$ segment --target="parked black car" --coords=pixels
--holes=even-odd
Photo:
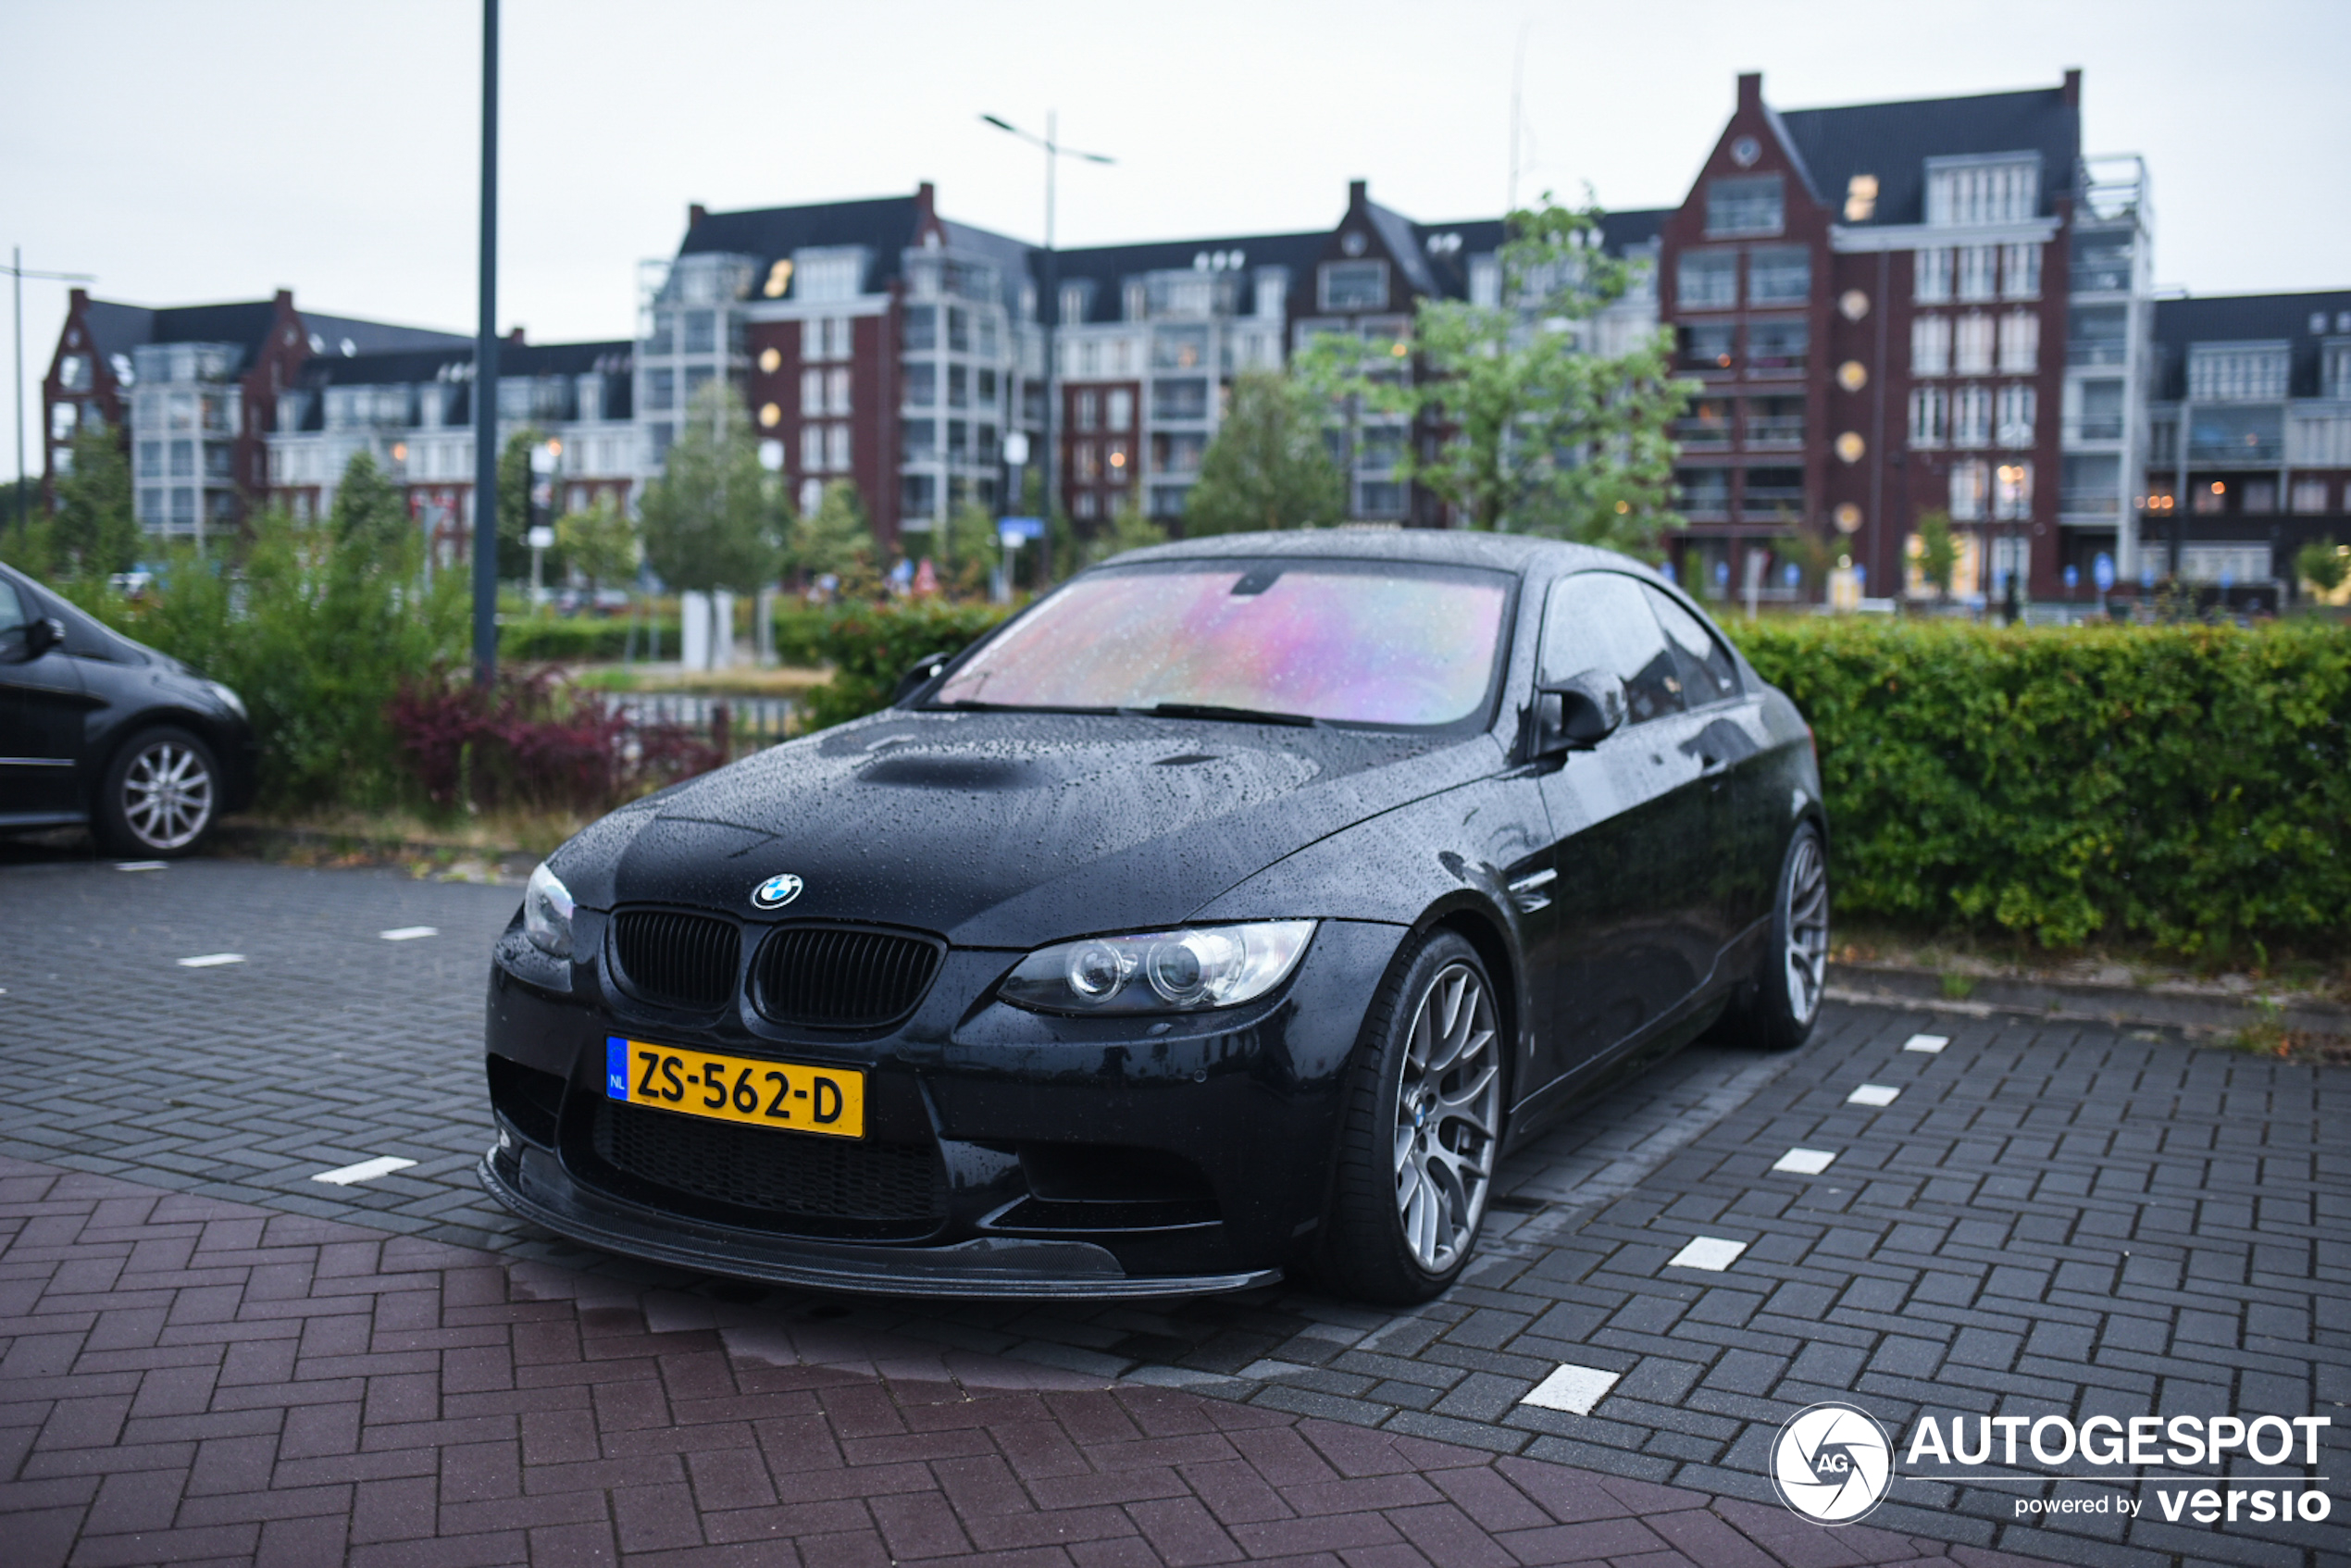
[[[173,659],[112,631],[19,572],[0,565],[0,833],[87,825],[109,851],[128,856],[164,858],[192,854],[224,813],[241,808],[251,798],[256,747],[243,701],[229,687],[201,678]]]
[[[479,1171],[490,1192],[550,1229],[616,1251],[763,1280],[900,1294],[1136,1296],[1244,1288],[1303,1266],[1340,1291],[1387,1302],[1426,1299],[1454,1279],[1475,1244],[1499,1153],[1576,1103],[1605,1074],[1719,1026],[1767,1048],[1805,1039],[1820,1000],[1827,940],[1826,827],[1809,728],[1669,582],[1626,558],[1584,547],[1480,534],[1340,531],[1217,538],[1137,552],[1079,575],[967,652],[916,666],[890,710],[774,749],[622,809],[586,829],[541,865],[494,955],[486,1039],[498,1135]]]

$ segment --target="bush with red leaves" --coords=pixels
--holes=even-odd
[[[404,759],[434,806],[443,807],[608,810],[649,790],[723,765],[729,756],[728,718],[723,706],[714,713],[710,740],[677,724],[635,725],[611,699],[565,683],[551,669],[533,672],[504,672],[489,690],[445,671],[404,687],[385,709]]]

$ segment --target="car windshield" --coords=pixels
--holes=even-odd
[[[932,704],[1114,710],[1206,709],[1384,727],[1440,727],[1462,721],[1482,711],[1494,678],[1511,578],[1494,571],[1417,564],[1287,559],[1156,563],[1086,574],[1056,591],[952,673],[929,701]]]

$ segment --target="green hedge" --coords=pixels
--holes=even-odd
[[[1815,729],[1831,820],[1841,911],[1946,928],[2019,933],[2056,948],[2100,938],[2139,940],[2186,954],[2219,954],[2248,942],[2340,945],[2351,917],[2351,768],[2345,727],[2351,711],[2351,631],[2324,624],[2282,623],[2252,630],[2199,626],[1996,629],[1953,623],[1771,619],[1729,628],[1762,675],[1794,697]]]
[[[810,692],[807,712],[808,728],[822,728],[878,710],[888,703],[901,676],[918,660],[930,653],[961,651],[1007,616],[1007,608],[982,604],[953,604],[924,599],[880,606],[850,606],[828,612],[815,635],[819,658],[836,668],[832,680]]]
[[[529,663],[619,661],[627,652],[630,625],[627,618],[559,618],[551,616],[504,621],[499,628],[499,650],[502,659]],[[654,635],[665,656],[672,661],[679,657],[680,640],[678,624],[674,620],[637,623],[636,657],[649,659]]]

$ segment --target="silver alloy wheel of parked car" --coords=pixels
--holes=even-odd
[[[1822,999],[1828,945],[1828,881],[1824,856],[1818,835],[1808,832],[1797,837],[1784,890],[1786,905],[1782,922],[1786,934],[1785,967],[1790,1014],[1798,1024],[1809,1024]]]
[[[131,834],[146,847],[160,852],[182,849],[200,837],[211,821],[215,802],[215,782],[206,759],[193,747],[172,736],[160,736],[141,746],[122,776],[120,805],[123,818]]]
[[[1395,1158],[1396,1199],[1404,1238],[1421,1266],[1434,1275],[1450,1270],[1476,1234],[1491,1180],[1500,1113],[1501,1077],[1496,1046],[1498,1032],[1495,1004],[1481,977],[1465,964],[1454,964],[1441,971],[1422,995],[1413,1020],[1396,1101]]]

